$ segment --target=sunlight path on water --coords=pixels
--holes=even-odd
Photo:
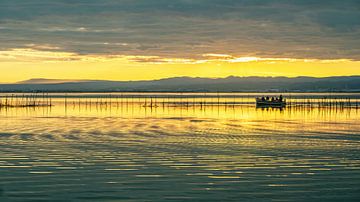
[[[65,112],[64,103],[58,103],[50,109],[9,109],[0,111],[0,201],[70,201],[122,201],[212,201],[253,201],[267,201],[271,199],[276,201],[332,200],[356,201],[360,196],[360,110],[353,108],[312,108],[258,109],[253,106],[244,106],[166,107],[148,108],[138,104],[130,104],[123,106],[91,107],[84,105],[68,106]]]

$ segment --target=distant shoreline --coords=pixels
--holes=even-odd
[[[360,92],[360,76],[325,77],[327,78],[301,77],[292,78],[284,77],[237,77],[231,76],[226,78],[217,78],[219,79],[207,78],[177,77],[157,80],[139,81],[109,81],[103,80],[91,81],[87,80],[74,82],[56,83],[59,80],[38,79],[34,79],[14,84],[0,84],[0,92],[51,92],[60,93],[73,92],[82,93],[80,92],[88,93],[97,92],[95,93],[130,92],[138,92],[189,93],[214,93],[221,92],[228,93],[232,92],[237,93],[267,92],[272,93],[282,93],[291,92],[298,93],[305,92],[303,93],[338,92]]]
[[[121,93],[200,93],[251,93],[271,93],[275,94],[288,93],[360,93],[360,90],[353,91],[345,90],[341,90],[337,91],[0,91],[0,93],[65,93],[63,94],[70,93]]]

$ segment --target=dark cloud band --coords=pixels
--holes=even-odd
[[[52,1],[44,0],[0,0],[0,36],[1,50],[29,47],[29,44],[36,44],[33,48],[50,47],[51,51],[63,51],[86,54],[152,55],[166,57],[196,58],[208,53],[218,53],[242,56],[332,59],[346,58],[360,61],[360,2],[356,0],[342,0],[315,1],[311,0],[293,1],[271,0],[267,1],[249,0],[124,0],[56,0]]]

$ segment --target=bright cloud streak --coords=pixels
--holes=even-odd
[[[179,58],[166,58],[158,56],[126,55],[80,55],[75,53],[65,52],[61,52],[46,50],[39,50],[29,48],[25,49],[14,49],[6,51],[0,51],[0,62],[32,62],[36,61],[41,62],[49,62],[72,61],[95,61],[99,62],[112,61],[123,61],[139,63],[166,64],[196,64],[220,62],[231,63],[241,63],[264,62],[297,62],[295,61],[311,62],[318,61],[324,63],[334,63],[350,61],[352,60],[347,59],[321,60],[317,59],[304,59],[282,58],[272,58],[250,57],[239,57],[233,56],[226,54],[203,54],[203,59]],[[55,50],[55,47],[39,46],[35,47],[42,47],[45,49],[51,49]]]

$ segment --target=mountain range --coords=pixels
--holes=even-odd
[[[122,91],[126,92],[131,91],[152,91],[177,92],[181,91],[188,92],[231,92],[286,91],[297,91],[312,92],[335,91],[360,92],[360,76],[344,76],[317,78],[315,77],[297,77],[293,78],[285,77],[239,77],[231,76],[226,78],[208,78],[178,77],[155,80],[131,81],[86,80],[67,80],[47,79],[37,78],[10,84],[0,84],[0,92],[32,92],[36,91],[55,92],[101,92]]]

